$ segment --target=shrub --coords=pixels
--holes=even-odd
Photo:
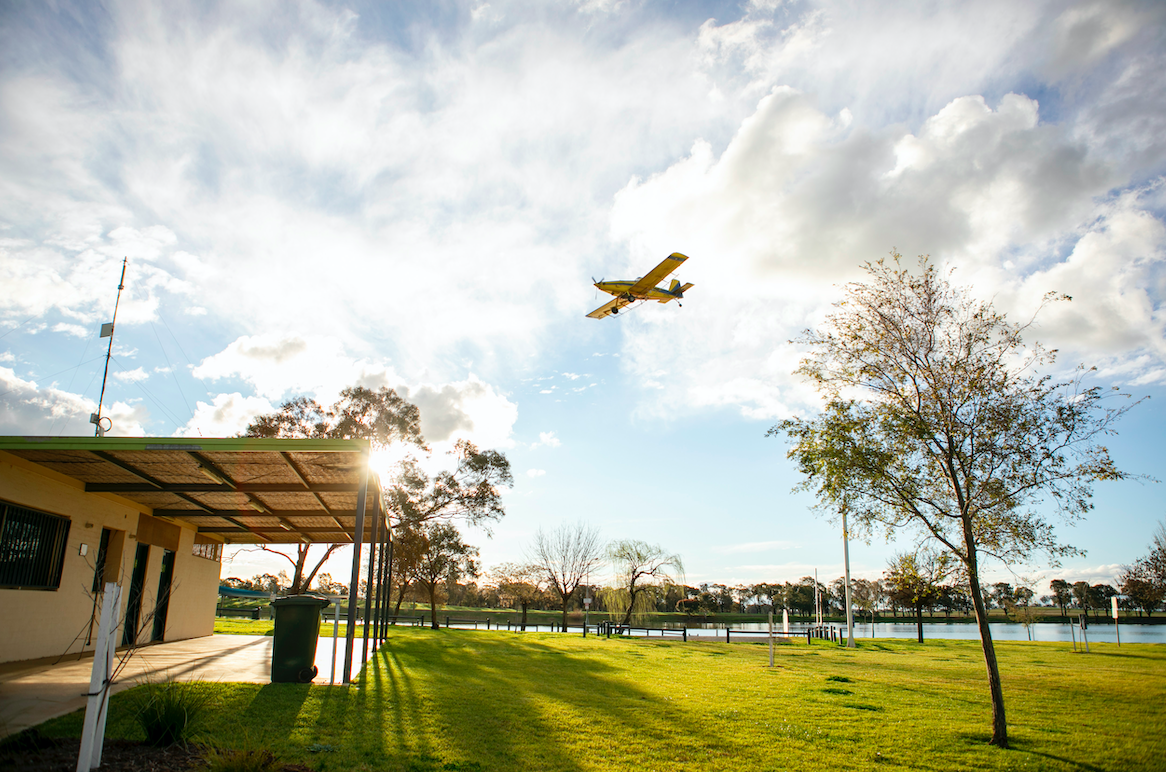
[[[145,734],[147,744],[158,747],[167,746],[186,741],[207,707],[209,697],[192,683],[169,682],[147,682],[135,694],[135,719]]]

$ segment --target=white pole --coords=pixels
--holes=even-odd
[[[335,604],[334,621],[332,659],[331,666],[330,685],[334,685],[335,681],[335,676],[337,656],[338,632],[340,613],[340,602],[338,598]]]
[[[106,709],[111,683],[115,646],[113,636],[117,629],[121,586],[109,581],[105,586],[98,635],[95,646],[94,656],[77,768],[77,772],[87,772],[100,766],[103,746]]]
[[[769,649],[769,666],[771,669],[774,665],[774,634],[773,613],[771,609],[768,615],[768,627]]]
[[[788,636],[789,632],[789,628],[788,609],[783,607],[783,633]]]
[[[1116,641],[1118,646],[1120,647],[1120,634],[1118,626],[1118,619],[1119,615],[1118,606],[1118,600],[1116,596],[1111,598],[1112,608],[1112,614],[1114,621]]]
[[[815,609],[816,623],[819,627],[822,623],[822,620],[820,604],[820,598],[818,580],[818,572],[815,568],[814,579]]]
[[[842,516],[844,547],[845,585],[846,620],[848,635],[847,648],[856,648],[853,632],[853,615],[851,599],[851,583],[848,548],[848,535],[846,514],[843,510]]]

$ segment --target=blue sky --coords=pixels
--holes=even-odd
[[[779,440],[763,436],[778,419],[817,410],[817,397],[792,374],[802,353],[786,341],[819,322],[862,263],[889,253],[932,254],[977,296],[1024,320],[1048,290],[1075,298],[1042,312],[1033,337],[1061,352],[1055,374],[1095,365],[1094,383],[1147,397],[1107,441],[1122,468],[1162,479],[1166,360],[1162,300],[1166,292],[1164,6],[1148,2],[919,4],[821,2],[661,3],[567,0],[561,2],[371,3],[8,3],[0,11],[0,434],[86,435],[100,387],[103,346],[96,331],[111,315],[122,256],[129,260],[105,408],[118,434],[229,436],[290,397],[308,393],[327,403],[346,385],[393,386],[422,407],[425,434],[438,452],[460,436],[507,452],[517,479],[492,538],[470,530],[486,567],[522,558],[537,528],[585,520],[609,538],[643,538],[682,555],[690,584],[797,580],[817,568],[825,580],[842,573],[839,528],[813,514]],[[1166,515],[1159,483],[1101,483],[1092,516],[1061,534],[1089,555],[1069,560],[1054,575],[1103,582],[1145,550],[1155,524]],[[653,305],[598,322],[583,316],[602,302],[590,280],[637,277],[674,250],[691,256],[678,277],[695,285],[683,307]],[[853,546],[853,573],[874,578],[908,541]],[[246,552],[226,569],[243,576],[280,566]],[[1040,564],[1011,567],[1021,577],[1053,576]],[[1014,581],[1003,566],[988,575]]]

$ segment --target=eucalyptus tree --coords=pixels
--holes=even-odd
[[[262,438],[336,439],[368,439],[375,450],[398,444],[423,448],[425,443],[420,431],[419,409],[399,396],[394,390],[383,387],[375,390],[358,385],[344,389],[336,402],[326,408],[313,399],[303,396],[284,402],[276,412],[257,416],[240,436]],[[301,594],[306,591],[319,570],[342,544],[338,543],[322,545],[323,550],[314,561],[308,561],[314,543],[302,542],[294,545],[295,552],[284,552],[293,546],[281,547],[261,545],[260,549],[280,556],[289,561],[293,569],[289,594]]]
[[[1072,601],[1072,587],[1068,582],[1063,579],[1053,579],[1050,583],[1050,587],[1054,601],[1060,608],[1062,617],[1067,616],[1067,607]]]
[[[1055,560],[1078,551],[1059,542],[1048,514],[1054,508],[1071,521],[1091,510],[1092,482],[1127,478],[1097,441],[1129,407],[1106,408],[1102,389],[1084,385],[1085,369],[1060,382],[1035,371],[1053,364],[1055,352],[1022,341],[1029,324],[1018,325],[950,283],[924,256],[916,274],[902,267],[898,253],[891,260],[865,264],[868,281],[847,284],[844,297],[819,331],[806,330],[797,341],[810,349],[798,369],[826,400],[819,416],[784,420],[769,431],[791,439],[790,454],[805,478],[800,488],[817,492],[822,509],[834,515],[845,511],[854,530],[909,530],[957,558],[967,577],[985,659],[993,712],[991,744],[1007,748],[1007,726],[1000,677],[980,580],[981,561],[1023,562],[1039,550]]]
[[[517,563],[509,562],[500,565],[493,570],[493,577],[501,601],[521,607],[521,628],[524,632],[527,624],[528,609],[531,604],[545,595],[547,576],[542,567],[534,563]]]
[[[452,523],[441,521],[423,523],[403,531],[400,540],[410,545],[417,557],[411,568],[412,579],[427,593],[430,605],[432,629],[440,629],[436,613],[439,602],[439,591],[443,584],[455,582],[462,577],[474,577],[478,575],[477,548],[465,543],[456,527]]]
[[[953,563],[949,554],[921,551],[917,553],[904,553],[897,556],[891,561],[885,573],[885,584],[889,597],[900,605],[912,608],[915,612],[917,627],[917,642],[924,643],[922,612],[924,607],[931,607],[940,602],[942,595],[941,585],[951,572]]]

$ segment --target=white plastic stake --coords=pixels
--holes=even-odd
[[[121,586],[110,581],[105,585],[100,622],[95,647],[92,671],[77,767],[77,772],[87,772],[100,766],[103,746],[108,701],[112,675],[115,650],[114,636],[118,626]]]
[[[768,629],[769,651],[769,666],[771,669],[774,665],[774,631],[773,614],[771,610],[768,615]]]

